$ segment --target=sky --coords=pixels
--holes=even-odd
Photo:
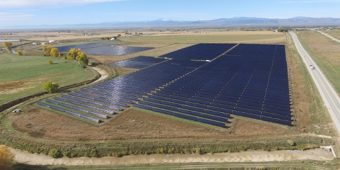
[[[196,20],[205,20],[222,18],[243,17],[285,18],[301,16],[310,17],[331,17],[340,18],[340,0],[0,0],[0,27],[17,26],[27,25],[31,26],[52,25],[89,24],[111,22],[141,21],[162,20],[177,20],[181,21]]]

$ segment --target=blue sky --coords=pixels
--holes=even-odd
[[[145,21],[161,19],[168,20],[201,20],[236,17],[255,17],[278,18],[286,18],[299,16],[316,17],[340,17],[340,0],[0,0],[0,26],[39,25],[52,25],[75,24],[111,22],[132,21]]]

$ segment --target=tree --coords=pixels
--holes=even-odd
[[[59,57],[60,55],[59,49],[57,48],[51,48],[50,52],[50,56],[55,57]]]
[[[10,42],[4,42],[3,44],[7,50],[11,51],[12,47],[13,44]]]
[[[46,82],[44,85],[44,87],[45,91],[49,93],[53,93],[57,92],[57,91],[59,87],[60,86],[56,83],[50,82]]]
[[[67,55],[67,59],[71,60],[75,60],[77,58],[78,52],[79,51],[81,50],[79,49],[72,48],[68,51]]]
[[[51,52],[52,48],[51,46],[46,45],[44,46],[43,47],[43,55],[46,56],[51,56]]]
[[[67,55],[67,59],[70,60],[75,60],[81,65],[84,67],[86,67],[87,66],[89,61],[87,55],[79,49],[72,48],[68,51]]]
[[[287,28],[280,28],[276,31],[281,32],[288,32],[290,30]]]
[[[0,168],[1,170],[5,170],[10,169],[13,163],[14,157],[14,156],[6,146],[2,145],[0,145]]]
[[[77,57],[77,59],[78,63],[82,65],[84,67],[86,67],[87,66],[89,61],[86,54],[82,52],[80,52]]]

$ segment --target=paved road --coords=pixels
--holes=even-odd
[[[321,31],[316,31],[323,35],[334,41],[338,43],[340,43],[340,40],[326,33]]]
[[[307,68],[320,94],[325,105],[329,112],[338,132],[339,135],[340,133],[340,100],[338,95],[333,87],[324,75],[318,66],[304,48],[298,38],[296,34],[296,33],[291,31],[290,34],[301,57]]]

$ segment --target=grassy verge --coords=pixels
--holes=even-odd
[[[276,150],[304,150],[317,148],[321,145],[329,145],[333,144],[333,141],[328,139],[323,139],[316,137],[296,137],[293,139],[294,145],[289,143],[286,138],[276,139],[259,139],[255,141],[249,140],[240,141],[238,140],[217,140],[219,141],[211,140],[189,141],[171,140],[163,141],[165,140],[142,141],[131,140],[129,141],[109,141],[102,143],[88,143],[84,142],[72,143],[63,142],[56,143],[52,141],[39,142],[12,136],[6,136],[0,140],[1,144],[2,143],[21,150],[26,150],[32,153],[40,153],[48,155],[51,150],[55,149],[61,152],[64,157],[95,157],[114,156],[119,157],[129,155],[158,154],[203,154],[212,153],[235,152],[250,150],[265,150],[269,151]]]
[[[312,31],[303,31],[298,33],[298,35],[305,49],[310,53],[313,58],[325,75],[335,88],[338,93],[339,95],[340,93],[340,77],[339,79],[340,71],[340,46],[339,44],[320,34],[316,32]]]
[[[325,31],[325,32],[334,37],[338,39],[340,39],[340,29],[334,29],[336,30]]]
[[[332,122],[323,104],[319,93],[301,58],[297,52],[294,44],[290,36],[287,33],[287,42],[286,51],[288,59],[290,74],[290,83],[293,89],[293,94],[292,96],[294,105],[294,116],[297,120],[296,125],[299,128],[304,132],[314,133],[318,134],[329,135],[333,135],[334,133],[333,129],[327,125]]]
[[[55,58],[36,56],[19,56],[8,54],[0,54],[0,88],[0,105],[13,100],[30,95],[41,92],[43,91],[42,84],[47,81],[52,81],[57,83],[61,86],[65,86],[88,80],[93,78],[98,74],[90,69],[85,69],[81,68],[78,64],[72,61],[66,61],[61,58]],[[54,63],[52,64],[48,63],[49,59]]]

